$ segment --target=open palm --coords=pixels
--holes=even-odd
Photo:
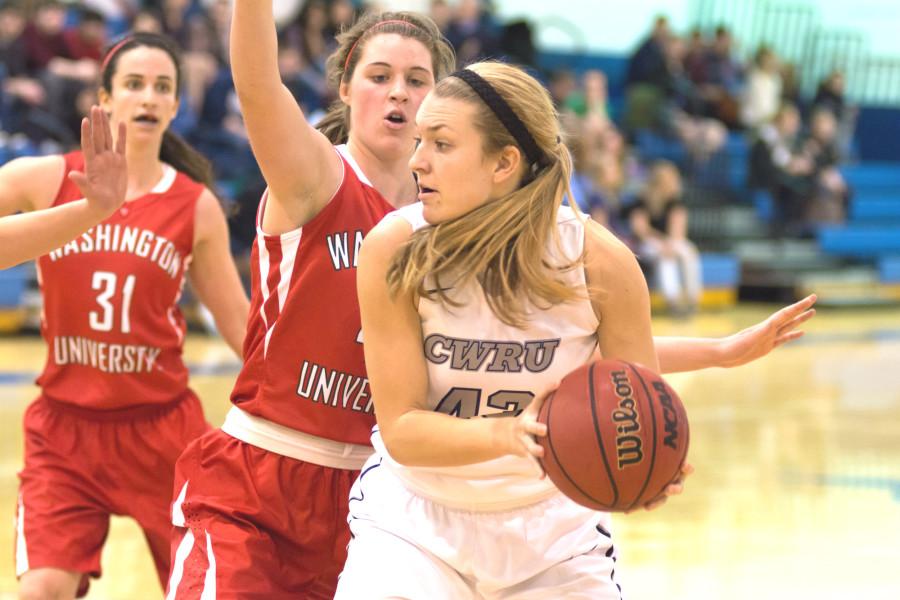
[[[92,106],[89,118],[83,118],[81,125],[81,147],[85,162],[84,171],[72,171],[68,176],[77,185],[87,200],[89,205],[103,213],[111,213],[124,203],[127,191],[127,167],[125,155],[125,145],[126,135],[124,122],[119,124],[117,137],[114,144],[108,117],[99,106]]]
[[[727,358],[722,366],[731,367],[742,365],[762,357],[784,343],[797,339],[803,335],[803,331],[796,328],[814,316],[816,310],[812,308],[817,298],[815,293],[772,314],[766,320],[734,334],[725,339],[725,354]]]

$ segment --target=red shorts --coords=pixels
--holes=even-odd
[[[212,597],[220,599],[333,599],[337,578],[344,564],[350,535],[347,523],[349,490],[359,472],[320,466],[272,453],[236,439],[220,430],[214,430],[192,443],[177,463],[173,519],[177,532],[172,542],[173,565],[167,597],[180,600]]]
[[[50,567],[83,573],[78,596],[86,593],[90,578],[101,575],[101,551],[108,533],[110,515],[127,515],[136,519],[146,536],[163,586],[169,569],[171,491],[176,460],[188,443],[209,430],[199,400],[191,391],[182,399],[167,405],[110,411],[94,411],[53,401],[41,396],[25,412],[25,466],[19,474],[20,482],[16,529],[16,563],[18,576],[31,569]]]

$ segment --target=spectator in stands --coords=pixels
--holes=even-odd
[[[455,13],[444,34],[456,50],[458,65],[463,66],[482,58],[497,58],[499,54],[499,28],[491,12],[482,0],[460,0],[457,5]]]
[[[727,130],[720,120],[704,116],[704,99],[699,90],[687,77],[683,68],[683,62],[685,47],[683,40],[675,36],[671,36],[664,46],[670,77],[671,85],[666,102],[661,107],[661,111],[656,120],[657,124],[656,129],[661,133],[676,137],[683,143],[695,165],[706,163],[709,158],[723,146],[727,138]]]
[[[776,217],[772,222],[775,235],[802,234],[805,228],[805,216],[814,191],[815,163],[809,154],[803,151],[798,139],[801,123],[799,111],[793,104],[783,104],[770,123],[760,128],[756,139],[751,148],[749,159],[749,184],[751,188],[765,189],[770,192],[775,203]]]
[[[137,32],[144,32],[161,34],[164,30],[162,16],[160,12],[153,8],[144,8],[136,13],[132,22],[132,31]]]
[[[829,110],[835,117],[837,123],[836,144],[841,156],[845,157],[849,155],[858,110],[856,106],[848,104],[845,97],[845,80],[843,72],[836,70],[830,73],[820,82],[812,103],[812,114],[821,109]]]
[[[580,118],[589,121],[591,126],[600,128],[612,126],[609,113],[609,101],[606,75],[601,70],[591,69],[585,72],[582,78],[582,89],[577,89],[567,96],[563,104],[564,109],[572,112]]]
[[[651,33],[638,47],[629,59],[626,73],[625,86],[626,103],[625,126],[630,131],[654,126],[667,96],[675,89],[667,58],[665,47],[672,35],[669,28],[668,19],[664,16],[658,16],[655,20]]]
[[[743,70],[740,64],[733,56],[733,39],[729,30],[723,25],[716,28],[712,44],[704,51],[702,68],[699,79],[691,79],[697,84],[704,103],[704,115],[717,119],[733,129],[740,125],[739,106],[739,99],[743,84]]]
[[[212,18],[210,13],[199,11],[190,11],[184,17],[180,34],[182,49],[182,61],[184,80],[184,100],[193,115],[199,114],[208,88],[216,78],[221,70],[227,68],[226,50],[222,43],[224,33],[218,30],[219,24]]]
[[[685,51],[684,42],[670,33],[666,17],[657,17],[651,35],[641,45],[630,60],[626,78],[626,101],[624,124],[627,132],[632,135],[641,130],[649,130],[663,136],[677,139],[684,145],[695,165],[704,163],[725,143],[727,132],[724,126],[716,120],[703,117],[696,88],[684,72],[683,62]]]
[[[688,224],[688,211],[682,200],[681,176],[676,166],[669,161],[659,161],[652,166],[649,180],[646,187],[633,204],[626,209],[627,218],[639,257],[653,272],[659,289],[673,315],[682,316],[690,314],[697,308],[702,290],[701,272],[699,254],[693,243],[687,238]]]
[[[106,27],[102,15],[91,10],[82,9],[76,14],[80,22],[72,29],[65,28],[66,8],[61,3],[51,0],[40,5],[32,21],[25,29],[26,50],[29,66],[40,80],[46,93],[45,105],[48,112],[56,117],[64,127],[47,132],[65,146],[73,146],[78,138],[82,113],[78,111],[79,98],[84,90],[95,88],[99,72],[99,57],[106,40]]]
[[[164,33],[174,38],[184,48],[185,34],[184,32],[187,18],[194,12],[191,0],[161,0],[160,4]]]
[[[55,0],[47,0],[38,5],[32,18],[26,25],[24,32],[26,51],[27,68],[34,75],[38,75],[46,69],[53,58],[66,56],[66,47],[63,34],[66,16],[66,9],[61,3]]]
[[[32,123],[40,122],[40,118],[34,118],[35,114],[42,113],[52,120],[53,116],[42,109],[46,99],[45,89],[38,79],[29,72],[25,37],[26,19],[20,7],[12,2],[0,5],[0,70],[0,80],[3,84],[0,88],[0,125],[5,132],[14,133],[26,133],[35,138],[44,137],[33,130]],[[62,129],[63,125],[59,124],[55,128]]]
[[[661,15],[656,17],[650,34],[638,47],[629,60],[626,76],[626,88],[643,83],[664,89],[669,85],[669,72],[665,49],[665,45],[672,36],[667,17]]]
[[[807,210],[806,219],[809,224],[814,225],[825,223],[839,223],[844,221],[849,194],[847,184],[837,167],[840,161],[840,154],[837,144],[837,120],[833,112],[826,108],[817,108],[811,115],[808,134],[803,144],[803,152],[812,160],[814,178],[813,193]]]
[[[2,3],[0,7],[0,57],[4,68],[3,77],[19,77],[27,75],[27,58],[24,34],[26,19],[20,7],[13,3]]]
[[[747,82],[741,102],[741,120],[744,126],[751,130],[755,130],[771,121],[778,111],[782,100],[782,89],[783,83],[777,56],[772,49],[762,45],[756,52],[752,66],[747,77]]]
[[[547,86],[553,102],[558,111],[562,111],[569,100],[578,90],[578,84],[576,76],[572,70],[564,68],[560,68],[551,71],[548,78],[548,82]]]
[[[298,17],[299,35],[299,41],[304,60],[318,71],[324,74],[326,58],[334,48],[333,38],[326,37],[329,24],[327,6],[324,0],[307,0]]]
[[[336,35],[345,29],[349,28],[356,21],[357,15],[357,10],[353,3],[349,0],[331,0],[328,11],[328,24],[325,31],[325,36],[329,41],[330,45]],[[333,49],[333,44],[329,47]]]
[[[107,37],[107,30],[106,21],[102,14],[94,10],[83,8],[79,11],[77,27],[63,30],[63,37],[65,44],[67,58],[74,61],[79,61],[83,60],[90,61],[89,79],[92,83],[97,76],[97,72]]]
[[[430,4],[429,15],[442,32],[445,34],[454,16],[453,6],[452,8],[447,0],[431,0]]]
[[[699,84],[706,80],[707,76],[707,56],[709,48],[707,43],[700,28],[694,28],[689,33],[687,37],[687,45],[683,59],[683,67],[686,74],[691,81]]]

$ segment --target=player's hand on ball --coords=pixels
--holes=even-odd
[[[513,418],[500,418],[497,423],[502,434],[501,444],[505,454],[509,454],[531,458],[540,476],[545,476],[544,472],[537,459],[543,456],[544,451],[541,445],[536,442],[535,436],[547,436],[547,426],[538,421],[538,416],[544,401],[550,393],[550,392],[536,398],[517,416]]]
[[[684,463],[677,478],[666,487],[662,494],[645,504],[642,508],[646,510],[653,510],[663,505],[667,500],[669,496],[679,495],[683,492],[685,479],[694,472],[694,467],[688,463]]]

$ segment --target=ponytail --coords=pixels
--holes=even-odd
[[[183,139],[172,131],[167,130],[163,134],[159,159],[189,176],[190,178],[212,190],[216,187],[211,163]]]
[[[333,145],[338,145],[347,143],[349,135],[349,107],[344,104],[341,100],[335,100],[329,107],[326,114],[315,126]]]

